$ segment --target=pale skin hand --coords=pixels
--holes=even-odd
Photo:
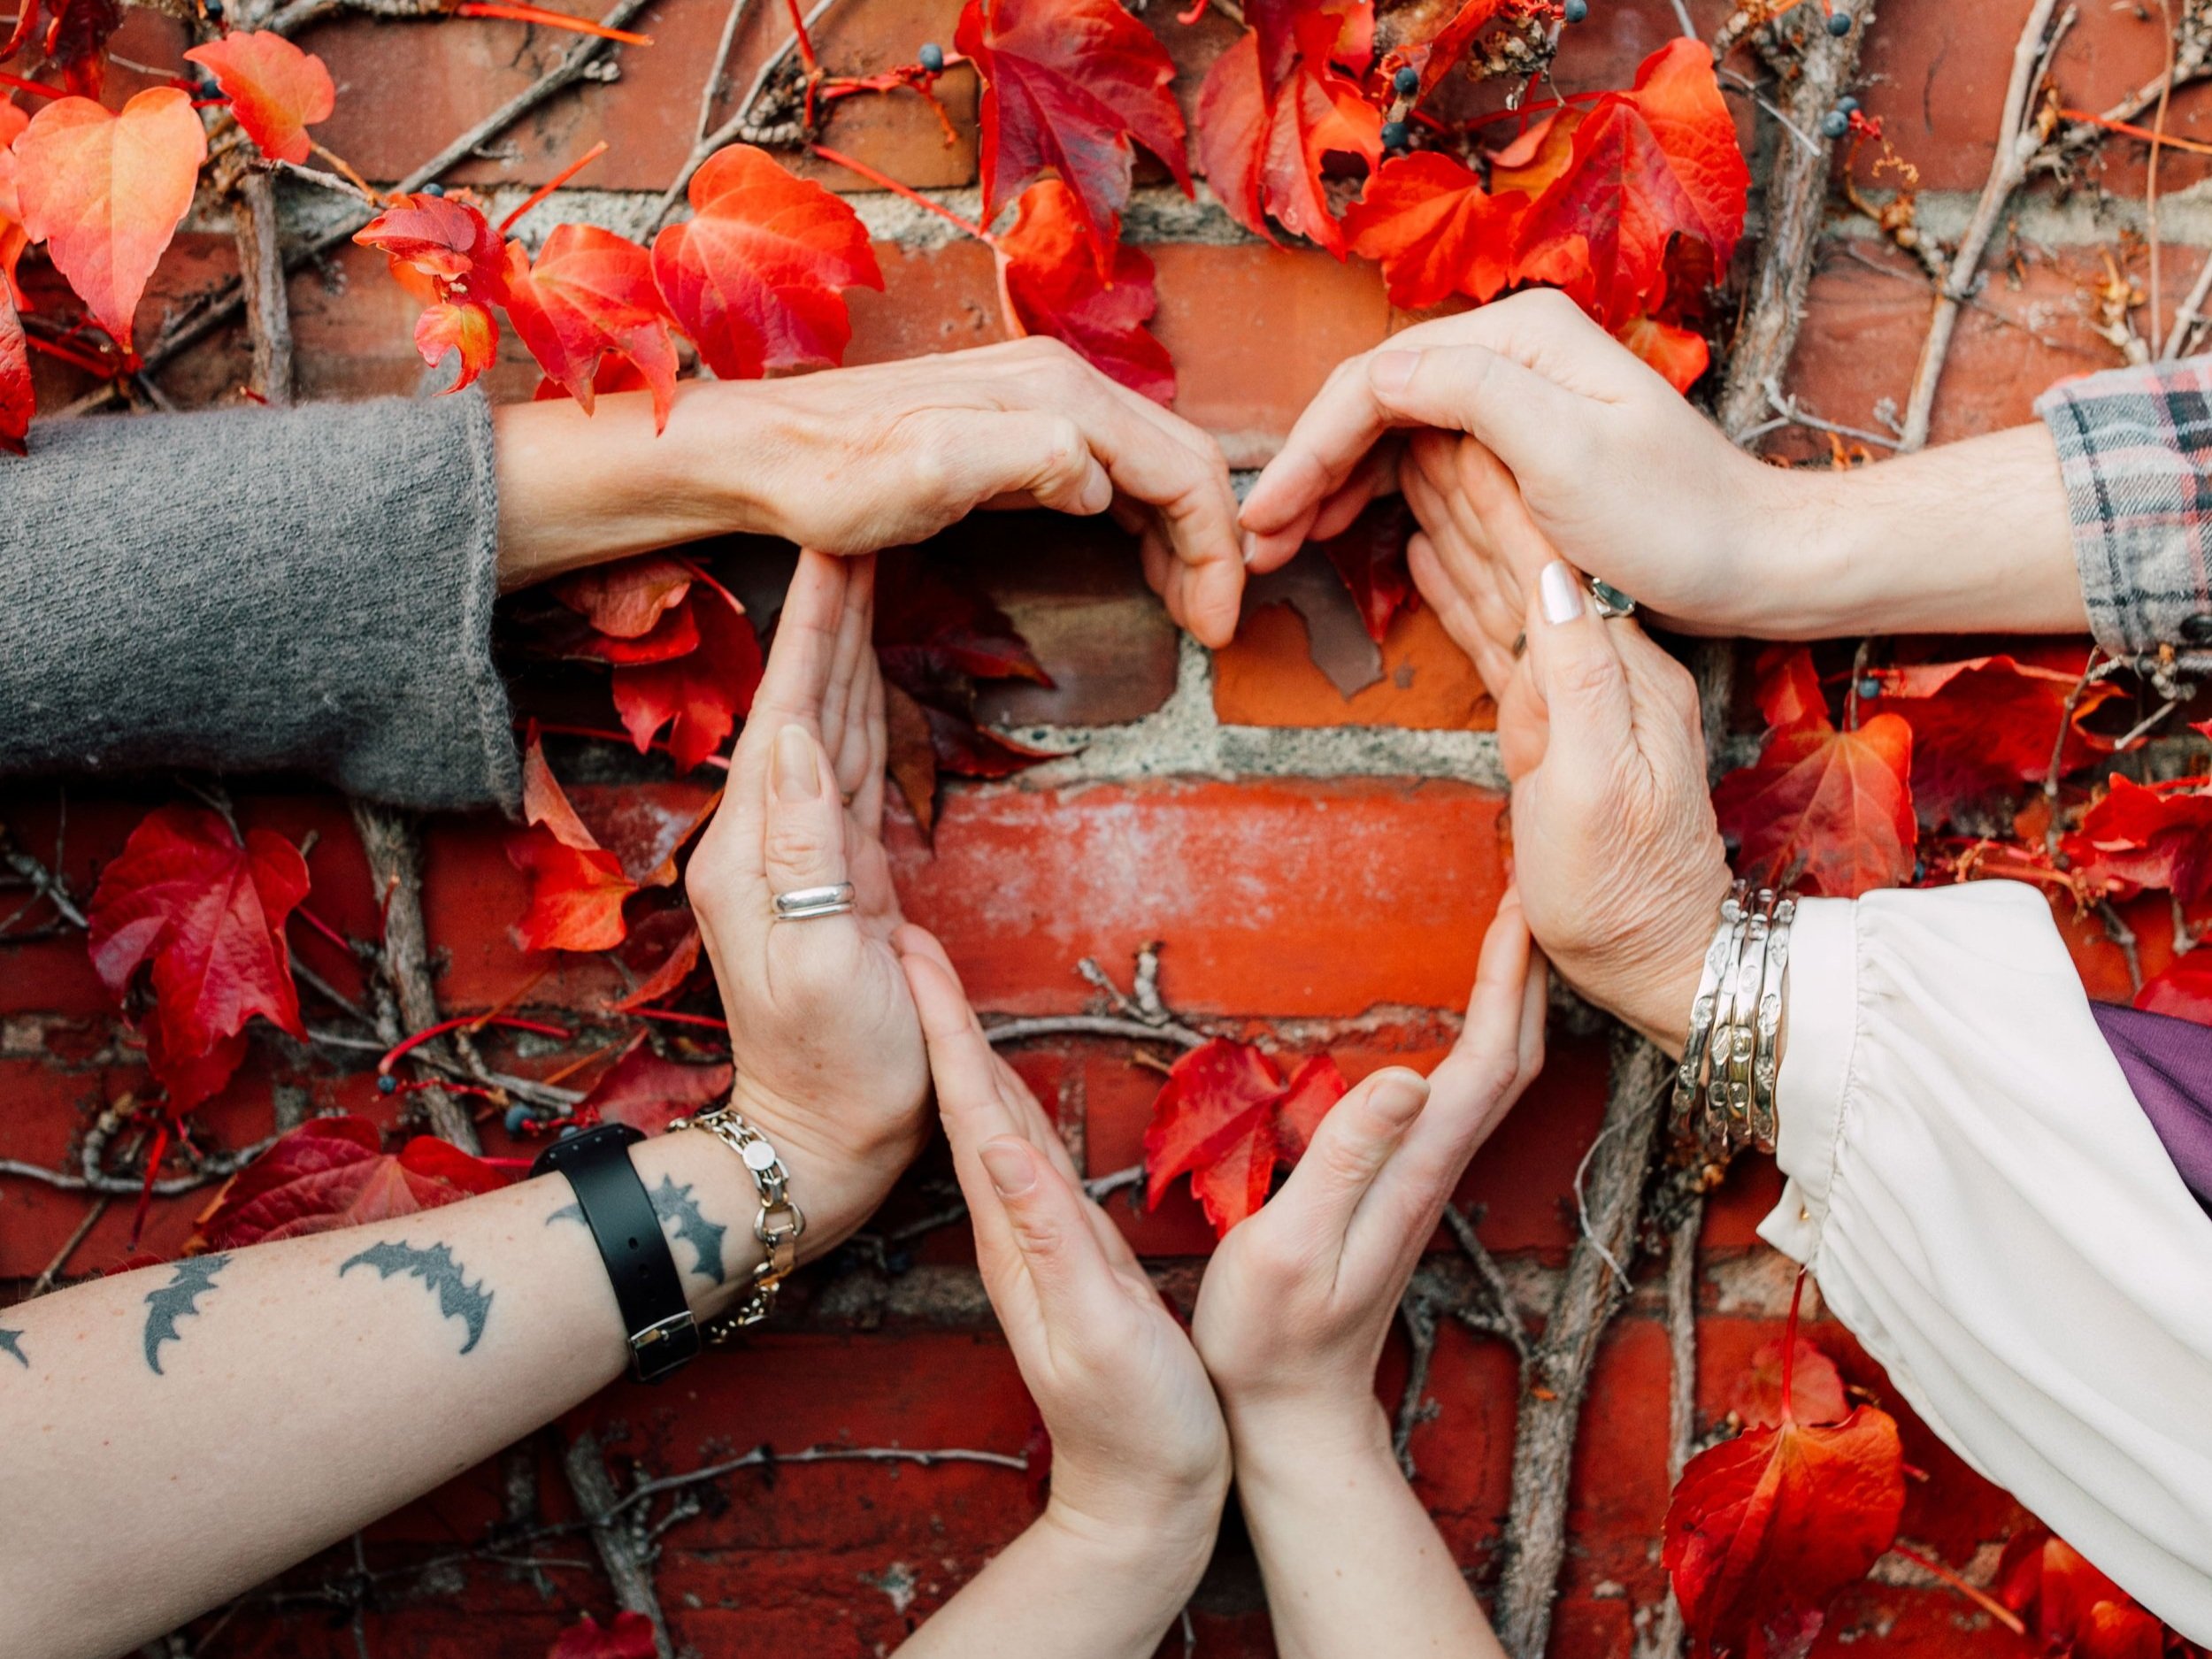
[[[979,509],[1040,506],[1085,516],[1109,512],[1140,538],[1144,572],[1177,621],[1209,645],[1225,645],[1234,631],[1243,578],[1233,494],[1218,444],[1197,427],[1104,377],[1055,341],[1030,341],[768,381],[681,383],[665,432],[655,436],[649,393],[606,395],[589,417],[569,400],[509,405],[495,411],[503,588],[515,588],[588,565],[718,534],[762,533],[841,556],[919,542]]]
[[[1335,534],[1371,496],[1390,490],[1409,433],[1471,434],[1500,459],[1526,499],[1528,515],[1559,555],[1637,597],[1655,618],[1686,632],[1787,639],[1900,632],[2085,632],[2088,622],[2072,556],[2067,503],[2048,431],[2039,423],[1844,472],[1776,470],[1745,455],[1648,368],[1559,294],[1532,290],[1461,315],[1417,326],[1338,366],[1248,496],[1241,514],[1254,568],[1273,569],[1310,536]],[[1487,549],[1507,610],[1524,610],[1539,566],[1500,546]],[[1454,449],[1417,435],[1405,463],[1440,485]],[[1479,544],[1486,534],[1479,506],[1463,533]]]
[[[4,1310],[0,1367],[0,1652],[29,1659],[100,1659],[158,1635],[449,1479],[601,1389],[629,1363],[621,1319],[605,1271],[565,1180],[554,1175],[396,1222],[253,1247],[88,1283]],[[887,1191],[923,1134],[926,1067],[919,1021],[889,939],[899,922],[875,829],[880,805],[881,701],[867,633],[871,562],[803,557],[718,815],[690,866],[688,886],[733,1022],[744,1110],[776,1145],[809,1222],[799,1252],[810,1258],[849,1233]],[[630,1154],[662,1214],[694,1312],[710,1317],[731,1304],[757,1262],[756,1188],[734,1154],[711,1136],[683,1132],[638,1146]],[[849,872],[862,899],[856,916],[767,926],[771,892],[835,879]],[[161,1548],[119,1554],[112,1546],[120,1516]],[[379,1262],[346,1263],[378,1245],[410,1247]],[[171,1291],[180,1271],[206,1281],[196,1295]],[[859,780],[849,810],[839,795],[842,780]]]
[[[1406,1285],[1467,1162],[1541,1066],[1545,1012],[1544,970],[1511,894],[1490,926],[1461,1041],[1428,1079],[1396,1067],[1371,1076],[1329,1112],[1283,1189],[1221,1243],[1202,1283],[1193,1335],[1219,1391],[1232,1438],[1241,1503],[1265,1580],[1274,1639],[1284,1659],[1345,1659],[1371,1654],[1500,1659],[1503,1652],[1435,1527],[1402,1474],[1373,1387],[1375,1369]]]
[[[975,1229],[979,1267],[1017,1362],[1053,1440],[1051,1493],[1046,1512],[903,1647],[908,1659],[1148,1659],[1194,1588],[1210,1552],[1229,1478],[1229,1444],[1212,1387],[1191,1345],[1116,1226],[1087,1195],[1060,1138],[1026,1087],[990,1047],[938,941],[911,926],[896,941],[926,1036],[942,1118]]]

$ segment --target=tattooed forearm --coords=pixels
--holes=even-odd
[[[12,1357],[26,1369],[29,1369],[29,1361],[23,1352],[20,1344],[22,1330],[0,1327],[0,1353],[4,1353]]]
[[[728,1227],[707,1219],[693,1195],[693,1185],[678,1185],[665,1173],[649,1194],[656,1213],[677,1240],[690,1244],[695,1255],[691,1271],[718,1284],[726,1282],[723,1241]],[[547,1218],[547,1225],[564,1219],[585,1225],[581,1207],[572,1202],[553,1211]]]
[[[380,1242],[347,1259],[338,1269],[341,1279],[355,1266],[372,1266],[383,1279],[398,1273],[420,1279],[427,1289],[436,1292],[441,1315],[462,1320],[468,1337],[458,1352],[465,1354],[474,1348],[483,1333],[493,1296],[480,1281],[470,1285],[445,1244],[418,1248],[403,1242]]]
[[[164,1375],[158,1352],[162,1344],[180,1340],[177,1325],[178,1319],[198,1313],[197,1298],[211,1290],[215,1278],[231,1261],[227,1254],[216,1254],[178,1261],[168,1284],[147,1294],[144,1301],[149,1310],[143,1334],[143,1352],[146,1362],[154,1375]]]

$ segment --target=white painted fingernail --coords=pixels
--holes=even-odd
[[[1548,622],[1555,626],[1571,623],[1584,615],[1585,599],[1581,583],[1573,570],[1563,561],[1553,561],[1543,567],[1540,574],[1540,594],[1542,611]]]

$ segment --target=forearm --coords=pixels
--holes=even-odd
[[[1148,1659],[1186,1605],[1210,1557],[1218,1518],[1217,1502],[1164,1528],[1138,1530],[1104,1526],[1051,1506],[899,1650],[906,1659]]]
[[[1398,1467],[1380,1409],[1370,1406],[1356,1427],[1305,1432],[1230,1416],[1240,1502],[1264,1579],[1274,1639],[1282,1659],[1351,1659],[1369,1654],[1451,1655],[1451,1659],[1502,1659],[1502,1649],[1447,1546]]]
[[[403,1219],[198,1257],[86,1284],[7,1311],[12,1346],[0,1353],[0,1488],[12,1495],[0,1517],[0,1650],[34,1659],[100,1655],[129,1648],[400,1506],[586,1398],[624,1370],[628,1352],[611,1288],[588,1227],[559,1213],[574,1201],[565,1178],[552,1176]],[[756,1261],[753,1190],[733,1154],[709,1135],[679,1133],[633,1151],[645,1185],[696,1203],[700,1225],[672,1246],[692,1305],[703,1317],[726,1304]],[[116,1518],[127,1515],[134,1535],[162,1540],[158,1550],[115,1554]]]
[[[1793,513],[1758,533],[1767,544],[1748,567],[1769,590],[1773,616],[1769,638],[1809,638],[1900,633],[2086,633],[2090,624],[2074,557],[2067,498],[2049,429],[2038,422],[1851,471],[1794,475]]]

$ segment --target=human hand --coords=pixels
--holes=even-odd
[[[748,478],[778,480],[764,527],[799,543],[840,555],[918,542],[979,508],[1039,506],[1086,516],[1109,511],[1140,538],[1144,572],[1178,621],[1210,646],[1225,645],[1234,632],[1244,576],[1233,497],[1218,444],[1196,426],[1108,379],[1056,341],[1038,337],[1004,344],[788,379],[748,388],[749,403],[764,400],[765,419],[749,415],[739,442],[749,446]]]
[[[1800,638],[1823,631],[1828,573],[1777,554],[1816,549],[1817,481],[1765,465],[1740,451],[1656,374],[1556,291],[1534,290],[1402,331],[1375,349],[1339,365],[1247,496],[1241,513],[1255,570],[1276,568],[1309,539],[1337,534],[1371,498],[1391,489],[1403,429],[1427,427],[1476,436],[1510,470],[1536,526],[1573,564],[1633,595],[1655,616],[1686,632]],[[1540,567],[1494,548],[1495,578],[1509,611],[1521,612]],[[1416,443],[1417,461],[1434,460],[1449,450]]]
[[[896,941],[925,1033],[941,1115],[974,1225],[980,1275],[1053,1442],[1049,1520],[1081,1535],[1164,1548],[1164,1560],[1189,1563],[1191,1581],[1203,1567],[1229,1481],[1229,1444],[1213,1389],[1192,1345],[1113,1222],[1087,1196],[1064,1144],[1025,1085],[991,1048],[940,944],[920,928],[908,926]]]
[[[885,750],[884,692],[872,637],[873,558],[837,559],[811,550],[801,554],[749,715],[732,757],[724,798],[689,863],[687,887],[726,1013],[736,1076],[733,1102],[783,1155],[809,1219],[800,1253],[816,1256],[851,1232],[877,1204],[922,1141],[928,1071],[919,1023],[891,941],[902,920],[880,837]],[[851,913],[780,923],[772,919],[775,894],[847,882],[856,890]]]
[[[1327,1113],[1283,1188],[1220,1243],[1202,1279],[1193,1336],[1222,1399],[1241,1474],[1251,1461],[1389,1450],[1389,1432],[1373,1393],[1374,1372],[1402,1293],[1466,1164],[1542,1065],[1546,979],[1515,894],[1509,891],[1488,930],[1461,1039],[1426,1079],[1402,1067],[1373,1073]]]

